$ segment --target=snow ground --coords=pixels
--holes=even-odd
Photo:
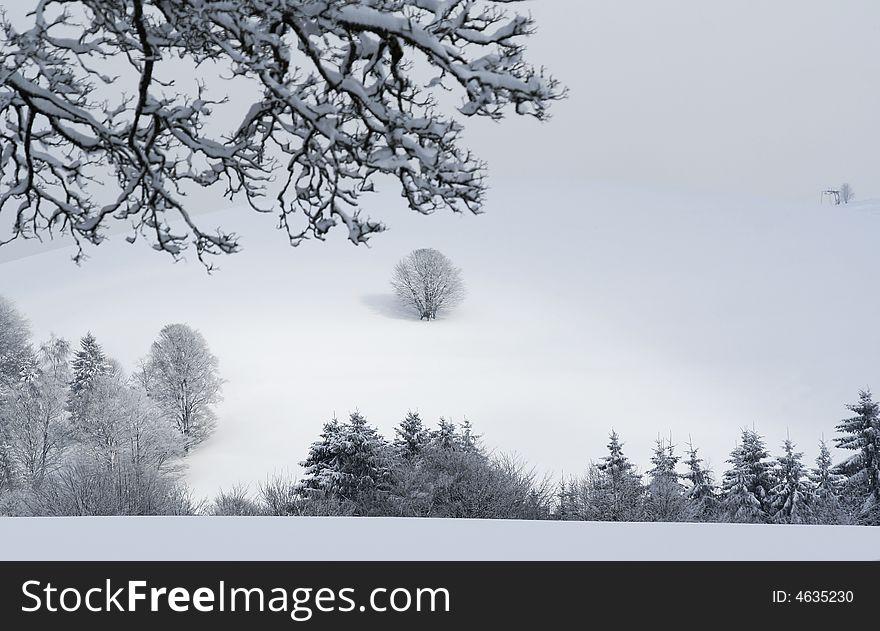
[[[77,518],[12,518],[0,520],[0,541],[17,541],[16,546],[0,546],[0,561],[36,560],[143,561],[156,560],[385,561],[479,561],[815,561],[880,560],[880,529],[854,526],[809,526],[706,524],[558,522],[384,518],[192,518]]]
[[[673,192],[547,180],[497,180],[484,216],[414,216],[394,195],[376,196],[369,205],[372,216],[388,220],[391,230],[358,249],[340,239],[290,248],[269,217],[231,208],[201,216],[207,223],[233,224],[243,236],[244,252],[219,261],[221,269],[209,278],[196,261],[174,264],[140,244],[131,247],[117,234],[79,268],[69,262],[70,248],[53,249],[0,264],[0,291],[28,315],[39,339],[53,332],[75,340],[89,330],[131,370],[165,323],[186,322],[201,330],[219,359],[226,385],[217,434],[189,458],[188,480],[198,496],[209,496],[240,481],[254,486],[275,471],[299,472],[299,462],[327,419],[359,408],[386,436],[409,409],[418,410],[426,420],[470,418],[492,448],[517,453],[541,471],[575,474],[604,453],[608,430],[614,427],[626,442],[625,451],[644,468],[657,434],[671,434],[680,446],[690,438],[719,470],[742,426],[756,425],[775,452],[788,432],[812,460],[819,436],[829,437],[859,388],[880,383],[877,274],[880,264],[878,205],[835,207],[813,203],[692,196]],[[439,248],[461,267],[470,292],[462,308],[435,323],[420,322],[399,311],[389,295],[388,276],[394,263],[416,246]]]

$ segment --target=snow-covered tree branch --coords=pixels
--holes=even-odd
[[[276,213],[292,245],[310,237],[321,239],[335,226],[344,226],[352,243],[362,243],[385,226],[360,213],[360,199],[382,175],[395,179],[410,209],[427,214],[441,208],[478,213],[485,195],[484,165],[461,144],[462,120],[469,117],[503,118],[508,111],[545,120],[550,105],[566,93],[555,79],[525,62],[523,42],[534,30],[533,21],[508,9],[520,0],[205,0],[181,3],[169,0],[40,0],[31,15],[32,25],[24,31],[3,18],[0,51],[0,211],[5,241],[63,233],[79,245],[100,243],[113,223],[126,222],[155,248],[178,257],[190,243],[200,258],[238,250],[236,234],[202,227],[187,202],[187,194],[203,188],[246,202],[257,211]],[[248,109],[227,128],[220,129],[211,112],[225,105],[232,86],[254,92]],[[198,80],[188,87],[172,77],[181,66],[191,67]],[[455,113],[443,103],[447,92],[462,97]]]

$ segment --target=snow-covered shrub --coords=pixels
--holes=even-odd
[[[250,497],[246,486],[240,485],[235,485],[228,491],[221,490],[215,498],[208,509],[209,514],[215,516],[256,516],[264,514],[264,511],[260,504]]]

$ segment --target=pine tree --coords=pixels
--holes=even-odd
[[[106,374],[110,371],[110,364],[101,347],[94,336],[90,332],[80,340],[80,349],[75,352],[71,363],[72,369],[72,378],[70,386],[71,394],[75,397],[90,387],[99,376]]]
[[[617,433],[612,430],[608,447],[609,454],[596,466],[598,488],[596,494],[596,500],[601,506],[602,519],[609,521],[637,521],[643,516],[643,489],[640,477],[632,464],[623,452],[623,446]]]
[[[646,506],[647,517],[654,521],[680,521],[684,519],[687,506],[685,498],[685,488],[680,482],[680,476],[676,470],[680,457],[675,455],[674,446],[671,441],[667,442],[658,437],[651,460],[653,467],[648,471],[649,481],[647,489]]]
[[[772,490],[772,510],[773,520],[779,523],[798,524],[807,523],[810,518],[810,502],[812,493],[806,478],[806,471],[801,459],[804,454],[795,451],[793,442],[787,438],[783,444],[784,454],[777,459],[776,479],[777,483]]]
[[[385,441],[359,412],[351,413],[348,423],[341,423],[335,419],[325,424],[320,440],[312,444],[307,459],[300,464],[306,469],[300,488],[305,494],[316,494],[354,502],[360,515],[374,514],[387,496],[391,480],[391,464],[389,456],[389,447]]]
[[[745,466],[739,461],[732,458],[734,464],[732,469],[726,472],[723,488],[723,498],[721,504],[721,512],[724,521],[735,523],[758,523],[766,520],[766,514],[763,510],[759,501],[751,489],[753,482],[752,477]]]
[[[770,455],[765,446],[764,439],[754,430],[744,432],[742,436],[743,456],[744,462],[752,476],[753,482],[751,489],[758,500],[764,512],[770,515],[771,507],[771,493],[774,483],[772,464],[766,460]]]
[[[466,452],[481,452],[481,436],[474,433],[472,423],[466,418],[462,424],[462,430],[460,434],[459,441],[462,450]]]
[[[830,451],[825,441],[821,440],[819,444],[819,454],[816,459],[816,466],[810,474],[810,479],[813,486],[813,505],[812,510],[814,523],[822,524],[839,524],[847,521],[843,505],[840,500],[840,494],[845,478],[834,472]]]
[[[436,446],[445,450],[457,450],[460,446],[460,441],[456,425],[442,418],[441,418],[438,425],[438,429],[434,430],[431,434],[431,442]]]
[[[81,432],[88,423],[91,412],[91,402],[99,381],[113,372],[114,368],[94,336],[90,332],[80,340],[80,349],[75,352],[71,364],[71,380],[68,393],[66,406],[70,414],[70,421],[75,431]]]
[[[571,487],[575,485],[573,481],[570,486],[564,477],[559,485],[557,496],[557,507],[555,513],[556,520],[567,520],[572,519],[572,494]]]
[[[425,429],[422,421],[418,413],[408,412],[404,420],[395,429],[396,436],[394,441],[394,445],[398,455],[408,461],[414,460],[420,453],[429,440],[430,436],[429,432]]]
[[[689,442],[687,451],[688,457],[685,464],[689,470],[682,477],[690,483],[686,493],[689,508],[688,512],[691,518],[700,521],[708,521],[713,518],[717,510],[718,504],[717,493],[711,471],[703,466],[703,459],[698,456],[698,449]]]
[[[724,475],[722,486],[722,511],[724,519],[737,522],[764,522],[768,520],[772,510],[771,501],[771,490],[774,486],[770,465],[765,460],[769,455],[764,445],[763,439],[756,431],[746,429],[742,431],[741,442],[733,451],[728,461],[732,466]],[[752,495],[751,501],[745,494]]]
[[[762,438],[755,430],[743,429],[741,436],[741,442],[732,453],[728,461],[733,467],[724,474],[722,493],[726,497],[739,485],[744,483],[748,492],[754,496],[756,502],[744,502],[743,498],[733,498],[732,502],[723,502],[723,510],[727,518],[733,519],[731,511],[740,515],[738,522],[746,517],[753,518],[757,521],[767,521],[772,513],[771,491],[774,485],[770,464],[765,459],[769,457]],[[752,516],[750,506],[757,505],[758,513]]]
[[[859,391],[859,403],[847,405],[848,409],[856,414],[852,417],[844,420],[836,426],[842,436],[834,440],[838,447],[857,452],[835,467],[835,472],[846,476],[846,490],[860,502],[860,521],[869,524],[880,522],[880,407],[873,399],[870,390]]]

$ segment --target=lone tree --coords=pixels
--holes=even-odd
[[[412,252],[394,267],[391,283],[395,293],[402,304],[415,310],[421,319],[428,320],[435,319],[439,311],[453,307],[464,298],[464,287],[460,269],[456,268],[446,256],[434,249],[418,249]]]
[[[509,11],[512,0],[441,2],[434,0],[258,0],[183,2],[168,0],[47,0],[36,4],[25,29],[0,16],[0,215],[10,214],[11,239],[64,233],[78,245],[99,244],[113,224],[135,226],[130,241],[140,235],[156,249],[178,257],[190,244],[200,257],[236,252],[240,246],[234,232],[204,227],[187,204],[187,195],[200,188],[247,202],[254,210],[275,212],[292,245],[311,237],[322,239],[334,227],[343,224],[352,243],[362,243],[385,226],[360,214],[359,199],[384,175],[396,180],[409,208],[425,215],[441,208],[479,213],[485,193],[484,165],[462,145],[463,119],[478,116],[499,121],[510,111],[546,120],[549,106],[566,92],[553,77],[525,62],[524,40],[535,31],[533,19]],[[451,91],[462,97],[456,112],[443,110],[436,96]],[[237,107],[223,107],[234,93]]]
[[[840,201],[845,204],[848,203],[854,199],[854,191],[849,183],[843,183],[840,187]]]
[[[153,343],[148,357],[143,363],[139,378],[148,394],[167,417],[172,420],[182,435],[185,452],[207,439],[213,431],[216,423],[216,417],[213,406],[221,400],[222,380],[219,375],[218,360],[210,351],[204,338],[199,332],[184,324],[170,324],[162,329],[158,339]]]

